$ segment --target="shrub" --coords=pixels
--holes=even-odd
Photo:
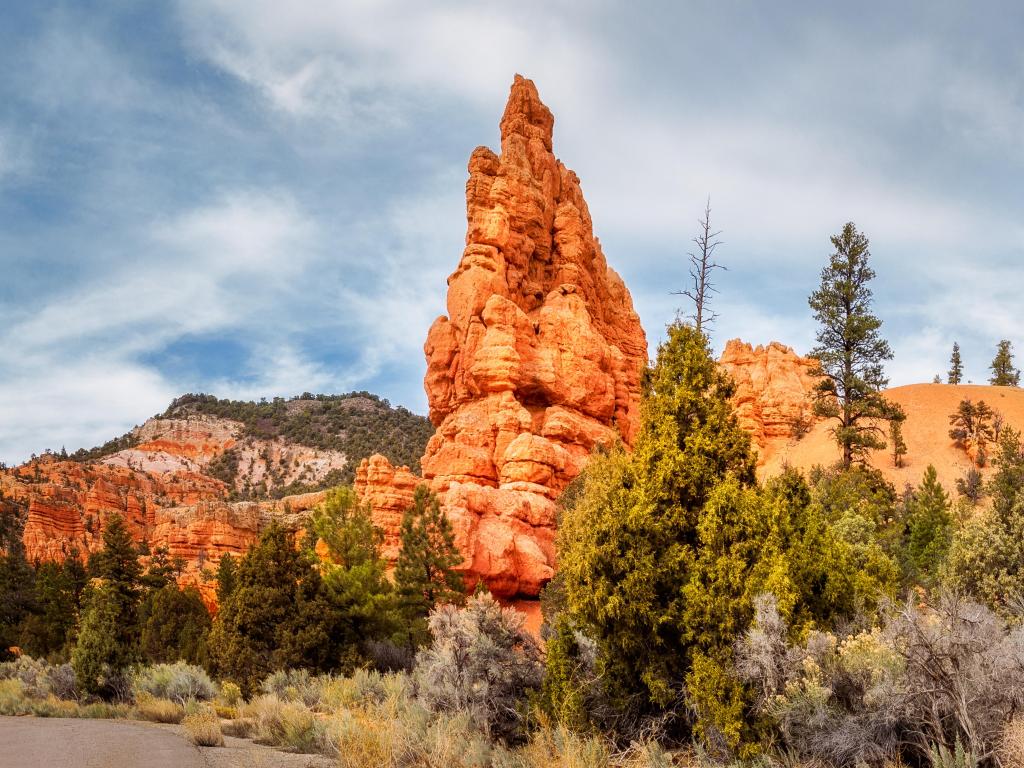
[[[212,709],[204,709],[203,711],[186,716],[183,721],[184,729],[190,740],[197,746],[216,747],[221,747],[225,744],[218,717]]]
[[[336,755],[336,747],[325,720],[318,718],[301,703],[283,701],[272,693],[256,698],[242,709],[243,718],[252,722],[248,732],[257,741],[268,745],[288,748],[298,752]]]
[[[350,676],[327,678],[322,685],[321,694],[321,706],[329,712],[342,708],[364,707],[378,704],[388,697],[385,682],[386,678],[376,671],[358,669]]]
[[[156,698],[148,694],[143,693],[136,696],[136,710],[139,717],[144,720],[162,723],[180,723],[186,714],[181,704],[164,698]]]
[[[26,655],[22,655],[14,660],[0,664],[0,679],[12,679],[20,681],[23,695],[32,698],[44,698],[52,691],[50,678],[51,666],[44,661],[34,659]]]
[[[1004,766],[1019,766],[1024,765],[1024,719],[1016,717],[1004,726],[1000,737],[996,754]]]
[[[518,738],[521,733],[523,705],[528,695],[539,687],[542,670],[539,650],[535,641],[523,628],[523,617],[513,609],[501,608],[489,594],[480,594],[473,597],[463,610],[447,604],[432,612],[429,622],[433,643],[418,654],[414,677],[418,699],[433,712],[466,712],[489,735],[496,738]]]
[[[227,707],[237,707],[242,701],[241,688],[235,683],[230,681],[226,681],[220,685],[220,699]]]
[[[191,700],[202,701],[212,700],[216,694],[216,688],[206,672],[200,667],[187,664],[183,662],[172,664],[159,664],[137,670],[133,677],[133,687],[136,695],[145,694],[155,698],[169,699],[182,705]]]
[[[50,669],[49,676],[51,692],[58,698],[66,700],[77,700],[79,697],[79,692],[77,687],[75,674],[71,664],[65,663]]]
[[[314,708],[320,704],[323,690],[324,678],[312,676],[308,670],[303,669],[277,671],[268,676],[263,682],[261,688],[265,694],[272,694],[285,701],[300,701],[307,707]]]

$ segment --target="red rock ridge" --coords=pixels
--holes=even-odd
[[[718,364],[733,377],[737,387],[733,400],[740,424],[749,432],[758,451],[759,464],[763,465],[768,459],[772,449],[780,440],[784,442],[794,438],[801,429],[808,429],[816,422],[811,411],[813,389],[818,381],[812,374],[818,363],[814,359],[797,355],[793,349],[774,341],[765,346],[753,346],[738,339],[728,341]]]
[[[481,578],[498,597],[536,596],[554,572],[555,498],[582,469],[595,445],[621,439],[630,444],[638,428],[641,372],[647,360],[646,339],[625,284],[605,261],[576,175],[552,154],[553,117],[532,82],[516,75],[501,125],[501,155],[481,146],[471,154],[467,187],[467,244],[457,268],[448,279],[447,316],[438,317],[427,335],[425,388],[436,431],[421,462],[425,481],[441,496],[442,506],[454,526],[470,583]],[[395,515],[409,504],[416,479],[399,471],[399,484],[390,485],[393,469],[379,456],[362,465],[357,490],[371,503],[387,535],[387,551],[398,553],[393,531]]]

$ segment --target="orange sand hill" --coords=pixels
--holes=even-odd
[[[975,385],[915,384],[890,389],[885,392],[886,397],[902,406],[908,415],[903,430],[908,452],[902,468],[894,467],[890,450],[873,452],[869,463],[882,471],[899,491],[907,484],[917,485],[929,463],[935,466],[941,483],[950,492],[954,491],[956,482],[972,465],[964,451],[954,446],[949,436],[949,416],[963,399],[982,400],[1003,416],[1007,425],[1019,430],[1024,428],[1024,389]],[[805,470],[816,464],[830,464],[838,460],[840,455],[830,431],[830,423],[817,423],[800,441],[789,437],[770,440],[764,451],[762,467],[766,476],[778,473],[786,462]],[[989,467],[981,471],[987,476],[991,471]]]
[[[728,342],[719,363],[733,378],[737,386],[734,403],[740,424],[750,433],[758,455],[759,471],[762,477],[778,474],[786,464],[806,471],[815,465],[830,466],[839,460],[840,454],[830,431],[835,421],[815,421],[810,414],[815,379],[811,373],[815,366],[814,360],[797,355],[792,349],[776,342],[756,347],[736,339]],[[1003,416],[1006,424],[1017,429],[1024,429],[1024,389],[973,385],[916,384],[888,389],[885,396],[903,407],[908,416],[902,430],[908,449],[901,468],[894,467],[890,449],[872,452],[869,463],[883,472],[899,491],[907,484],[917,485],[929,463],[934,465],[945,489],[953,491],[956,482],[971,466],[970,458],[949,439],[949,417],[963,399],[982,400]],[[803,437],[797,439],[794,426],[803,420],[809,429]],[[991,466],[982,472],[990,474]]]

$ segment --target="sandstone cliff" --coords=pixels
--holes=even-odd
[[[719,362],[720,366],[732,376],[737,388],[733,401],[740,424],[748,431],[758,452],[759,464],[763,465],[781,442],[800,436],[816,423],[811,411],[813,390],[818,380],[812,375],[817,363],[813,359],[799,356],[792,349],[777,342],[755,347],[738,339],[728,341]]]
[[[467,187],[467,244],[457,268],[448,279],[447,312],[432,325],[424,347],[427,360],[425,386],[435,431],[421,462],[424,480],[441,496],[442,507],[454,525],[470,584],[481,578],[497,596],[535,596],[554,572],[555,498],[580,471],[594,447],[620,438],[630,444],[638,427],[641,371],[647,360],[646,338],[623,281],[605,262],[577,177],[552,154],[553,117],[532,82],[516,75],[501,123],[501,154],[480,146],[471,154]],[[388,553],[397,552],[395,514],[409,503],[416,478],[375,457],[360,467],[356,489],[375,506],[375,515],[387,534]]]

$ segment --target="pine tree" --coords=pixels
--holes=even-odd
[[[18,646],[23,633],[23,624],[36,608],[34,601],[34,575],[26,557],[22,536],[27,512],[26,508],[21,505],[5,501],[0,492],[0,661],[7,660],[11,655],[10,648]]]
[[[957,385],[961,383],[963,373],[960,350],[959,344],[954,341],[950,362],[950,368],[948,372],[948,384]]]
[[[938,481],[934,466],[929,465],[920,485],[909,502],[906,523],[906,555],[909,566],[907,570],[924,586],[935,586],[939,572],[948,552],[951,541],[953,524],[948,496]]]
[[[1020,371],[1014,368],[1012,346],[1010,340],[1003,340],[998,343],[996,355],[990,366],[993,375],[990,379],[991,384],[997,386],[1019,386],[1020,376]]]
[[[289,622],[296,612],[296,593],[304,575],[303,555],[295,548],[293,535],[274,522],[242,558],[237,571],[237,585],[219,609],[209,636],[209,652],[214,669],[222,676],[239,684],[248,696],[271,671],[289,666],[279,653]]]
[[[124,643],[122,621],[124,609],[123,598],[114,582],[105,582],[90,588],[86,597],[77,644],[72,652],[71,663],[74,670],[78,687],[88,693],[109,698],[119,695],[125,687],[127,670],[136,659],[135,646]]]
[[[868,264],[869,255],[868,239],[857,231],[853,223],[847,223],[840,234],[830,238],[835,249],[821,275],[821,285],[808,299],[820,326],[817,336],[818,345],[809,353],[819,361],[821,378],[814,407],[816,415],[839,421],[833,433],[842,450],[842,463],[847,469],[855,459],[862,459],[868,450],[885,448],[881,430],[875,422],[889,418],[889,405],[880,392],[887,384],[882,363],[892,358],[890,346],[878,333],[882,321],[871,313],[872,293],[868,285],[875,274]]]
[[[103,548],[91,560],[93,570],[92,577],[101,579],[108,589],[111,598],[117,601],[119,609],[111,640],[118,646],[125,658],[136,658],[139,634],[138,607],[141,596],[142,572],[136,548],[122,517],[118,514],[112,514],[106,521],[102,532]]]
[[[889,439],[892,451],[894,467],[899,468],[903,466],[903,458],[907,452],[907,446],[903,434],[903,424],[906,420],[907,416],[905,411],[900,405],[894,403],[890,404],[889,423]]]
[[[161,545],[151,552],[144,576],[142,578],[142,584],[148,589],[154,591],[160,589],[174,581],[175,571],[169,552],[169,548],[165,545]]]
[[[229,553],[225,553],[219,560],[216,576],[217,587],[216,588],[216,593],[218,605],[223,605],[227,600],[235,589],[237,578],[237,568],[234,557]]]
[[[69,643],[78,617],[82,584],[76,579],[76,570],[72,564],[79,562],[69,557],[64,563],[50,562],[39,563],[36,567],[34,588],[36,612],[29,620],[22,641],[23,650],[34,657],[49,657],[62,654]]]
[[[451,523],[441,510],[437,496],[424,485],[416,487],[413,506],[403,515],[400,535],[401,547],[394,574],[394,578],[400,607],[407,630],[409,645],[418,647],[429,640],[427,617],[437,605],[444,603],[462,604],[465,600],[465,590],[461,575],[455,568],[464,560],[456,547]]]
[[[380,555],[381,533],[373,524],[369,507],[360,502],[351,488],[341,487],[331,490],[311,516],[311,529],[327,548],[326,561],[322,564],[323,598],[332,609],[333,625],[328,629],[332,642],[333,664],[346,667],[365,662],[364,647],[368,641],[390,638],[398,628],[394,590],[385,575],[385,564]]]
[[[175,582],[169,581],[164,586],[150,592],[140,607],[141,634],[140,639],[142,656],[151,663],[168,663],[181,660],[194,664],[203,664],[207,661],[206,644],[211,625],[211,618],[197,589],[193,585],[181,590]]]
[[[975,404],[969,399],[964,399],[958,405],[957,411],[949,416],[951,427],[948,434],[957,446],[973,457],[977,466],[981,467],[985,465],[987,460],[987,446],[995,438],[993,424],[994,412],[983,400]]]

